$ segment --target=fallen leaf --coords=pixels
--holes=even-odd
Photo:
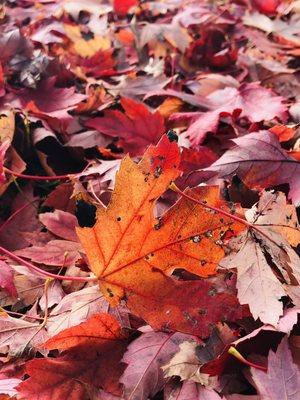
[[[53,211],[55,212],[49,213],[44,213],[39,215],[39,219],[48,230],[57,236],[64,239],[76,242],[78,239],[75,230],[76,226],[78,226],[76,217],[70,213],[64,211],[58,210]]]
[[[32,261],[42,264],[57,266],[67,266],[74,265],[76,261],[81,258],[80,253],[81,247],[79,243],[63,240],[51,240],[44,246],[33,246],[22,249],[16,251],[16,254],[22,257],[28,258]]]
[[[128,98],[121,98],[121,104],[124,109],[125,114],[119,111],[106,111],[104,117],[91,119],[86,122],[86,126],[93,128],[106,135],[114,137],[119,137],[122,139],[120,145],[127,151],[134,155],[138,155],[142,153],[149,144],[155,144],[161,137],[165,130],[163,117],[156,111],[155,113],[151,113],[145,105],[137,102]]]
[[[41,326],[39,322],[33,323],[19,319],[11,317],[6,317],[0,316],[0,347],[3,351],[6,347],[9,348],[9,354],[13,356],[19,356],[25,353],[29,354],[32,350],[36,352],[39,345],[45,342],[48,337],[46,330]]]
[[[171,359],[174,354],[178,351],[178,346],[185,340],[198,340],[195,338],[179,333],[169,334],[161,332],[148,331],[144,333],[130,344],[124,356],[122,361],[127,364],[125,371],[121,378],[121,382],[124,384],[126,400],[133,399],[146,400],[150,397],[152,397],[162,389],[164,383],[162,366]]]
[[[77,346],[82,346],[87,345],[92,347],[95,346],[102,346],[109,340],[113,340],[122,339],[121,327],[116,319],[111,315],[104,313],[94,315],[86,321],[80,324],[70,328],[67,328],[48,340],[43,346],[44,347],[49,350],[58,349],[63,350],[67,350]]]
[[[247,186],[253,187],[262,188],[288,183],[290,187],[289,196],[296,205],[300,203],[299,179],[300,163],[288,155],[281,147],[276,136],[268,131],[260,131],[232,140],[237,146],[229,150],[214,163],[205,170],[217,172],[220,178],[227,178],[231,177],[235,174],[241,178]],[[256,150],[259,142],[259,152]]]
[[[121,325],[129,327],[128,314],[127,310],[119,306],[114,308],[110,306],[108,302],[100,292],[98,286],[92,286],[67,294],[50,313],[47,325],[47,330],[51,336],[58,334],[62,330],[72,327],[81,323],[95,314],[100,312],[113,314]]]
[[[194,121],[188,128],[187,133],[193,145],[198,145],[202,143],[206,136],[207,132],[216,132],[217,127],[219,120],[221,114],[231,114],[237,110],[241,110],[240,117],[247,117],[250,122],[259,122],[265,120],[271,120],[277,117],[281,120],[285,121],[287,116],[286,112],[287,108],[283,103],[283,98],[275,95],[271,90],[263,87],[256,83],[242,84],[238,89],[233,87],[227,87],[216,91],[210,94],[207,98],[211,103],[213,110],[205,113],[198,113],[198,117],[194,117]],[[242,137],[235,140],[242,140]]]
[[[230,265],[237,268],[238,274],[237,286],[238,292],[238,297],[241,304],[249,304],[250,309],[254,319],[258,318],[263,322],[273,325],[277,324],[279,318],[283,313],[283,306],[280,300],[285,294],[282,285],[272,271],[262,250],[259,243],[255,242],[251,236],[243,245],[242,249],[238,253],[231,261]]]
[[[107,209],[99,209],[97,213],[97,223],[91,228],[77,228],[77,234],[88,256],[91,269],[99,279],[100,288],[111,303],[116,306],[122,298],[126,298],[127,305],[139,315],[158,329],[164,327],[179,329],[189,333],[201,330],[203,335],[207,335],[208,319],[216,322],[221,315],[218,309],[216,314],[212,315],[208,312],[208,299],[213,286],[210,281],[177,282],[168,276],[177,268],[183,268],[195,274],[206,276],[214,274],[217,264],[224,254],[221,244],[216,244],[225,234],[227,230],[234,232],[243,228],[230,219],[211,212],[189,200],[182,199],[162,217],[155,219],[153,213],[155,201],[167,188],[170,182],[179,175],[178,167],[179,157],[177,145],[169,142],[165,135],[156,147],[150,147],[139,164],[133,163],[128,157],[123,160],[116,179],[116,184],[112,199]],[[216,206],[225,207],[218,197],[218,191],[204,188],[197,192],[193,192],[193,196]],[[234,296],[223,287],[214,299],[223,299],[222,306],[227,317],[233,316],[231,307],[235,304]],[[193,291],[195,296],[189,310],[184,307],[190,302],[184,303]],[[162,305],[161,300],[164,296],[165,313],[157,312]],[[134,192],[124,190],[124,181],[129,188],[136,188]],[[196,313],[197,308],[205,308],[202,316]],[[199,294],[206,292],[207,299]],[[194,317],[198,322],[193,324]],[[107,227],[103,231],[103,224]],[[181,315],[185,316],[183,321]]]
[[[277,209],[276,204],[276,195],[266,192],[261,197],[259,203],[252,208],[246,215],[247,220],[260,230],[249,231],[241,235],[237,253],[233,253],[223,260],[222,259],[221,265],[231,268],[237,268],[237,281],[238,297],[241,304],[249,304],[250,309],[252,314],[255,319],[259,318],[262,322],[276,326],[280,317],[283,313],[283,303],[279,300],[286,295],[283,286],[284,282],[291,284],[299,283],[300,279],[299,271],[300,265],[300,261],[297,255],[284,236],[289,229],[285,226],[277,226],[276,222],[285,221],[280,214],[274,220],[274,227],[267,214],[271,211],[270,218],[272,218],[273,212]],[[299,237],[297,229],[294,234],[289,232],[289,237],[293,244],[299,243]],[[286,211],[283,207],[283,215],[287,215]],[[279,199],[283,200],[282,196],[278,196]]]
[[[276,352],[270,351],[268,358],[268,369],[267,373],[253,368],[251,366],[251,375],[259,395],[263,398],[274,400],[281,400],[284,398],[290,400],[296,400],[299,398],[300,386],[300,373],[297,367],[293,362],[291,353],[289,349],[287,338],[285,337],[279,345]]]
[[[181,384],[168,384],[165,390],[165,399],[168,400],[225,400],[228,399],[220,395],[213,390],[208,389],[201,385],[191,381],[186,381]],[[236,400],[242,400],[241,398]]]
[[[187,341],[179,345],[180,349],[169,362],[170,363],[164,365],[162,368],[166,377],[179,376],[182,380],[186,380],[196,382],[208,387],[209,387],[214,378],[211,377],[207,374],[200,372],[201,363],[196,354],[196,350],[199,343],[195,342]]]
[[[26,363],[26,372],[30,377],[18,386],[18,391],[24,398],[29,396],[31,400],[59,398],[61,400],[85,400],[93,390],[102,388],[115,394],[119,392],[118,379],[124,368],[119,364],[126,346],[126,340],[115,318],[107,314],[96,314],[88,320],[77,326],[64,330],[44,344],[48,349],[56,348],[69,349],[56,358],[35,359]],[[42,373],[43,380],[40,379]]]

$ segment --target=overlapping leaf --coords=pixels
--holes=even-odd
[[[156,328],[179,329],[187,332],[200,333],[205,336],[208,332],[208,324],[219,321],[222,317],[235,319],[241,317],[233,293],[220,282],[220,287],[209,281],[177,282],[168,276],[176,269],[182,268],[200,276],[208,276],[214,274],[218,263],[224,254],[222,247],[222,240],[229,229],[231,233],[241,229],[241,225],[234,223],[229,217],[225,217],[183,198],[163,216],[155,219],[153,213],[156,200],[168,187],[172,180],[178,176],[179,153],[176,143],[170,143],[165,136],[156,147],[150,147],[138,165],[127,157],[123,160],[116,179],[116,184],[112,199],[107,209],[98,209],[97,221],[93,228],[78,228],[77,232],[89,259],[91,269],[99,279],[100,287],[112,304],[117,304],[122,298],[126,299],[129,308],[138,315],[143,317]],[[195,197],[215,205],[224,206],[218,198],[218,190],[205,188],[192,193]],[[211,307],[210,297],[222,304],[220,308]],[[123,190],[125,181],[129,190]],[[203,310],[201,315],[199,309]]]

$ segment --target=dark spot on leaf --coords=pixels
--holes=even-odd
[[[208,262],[205,260],[200,260],[201,267],[202,266],[203,266]]]
[[[162,173],[162,168],[161,166],[157,166],[155,170],[154,175],[155,178],[159,178],[159,177]]]
[[[210,238],[214,235],[213,234],[211,230],[209,230],[204,233],[205,237]]]
[[[175,141],[178,142],[178,136],[174,130],[169,130],[167,133],[168,138],[170,142],[171,142]]]
[[[96,210],[97,210],[96,206],[85,201],[81,199],[76,202],[76,209],[75,214],[77,218],[79,226],[82,227],[92,227],[95,225],[96,221]]]
[[[121,216],[117,217],[117,221],[121,221],[121,217],[119,217]]]
[[[203,316],[207,314],[207,310],[205,309],[199,309],[198,313],[201,315],[203,315]]]
[[[212,297],[216,295],[217,294],[217,290],[214,288],[213,288],[208,291],[208,295]]]
[[[114,297],[114,295],[111,289],[107,288],[107,290],[109,297]]]
[[[157,230],[158,230],[162,227],[163,223],[162,219],[160,218],[159,219],[158,217],[157,222],[154,226],[154,229]]]

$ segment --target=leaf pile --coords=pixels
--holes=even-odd
[[[0,399],[57,400],[293,400],[300,399],[300,228],[300,97],[299,92],[300,10],[298,1],[261,1],[91,0],[13,1],[0,5],[0,353]]]

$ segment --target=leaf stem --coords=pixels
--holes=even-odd
[[[231,346],[228,351],[229,355],[230,354],[246,365],[247,365],[256,369],[258,369],[267,372],[267,367],[256,364],[250,361],[249,361],[242,356],[235,347]]]
[[[30,180],[39,181],[43,180],[47,181],[64,180],[68,180],[71,178],[69,177],[75,176],[75,174],[63,175],[49,176],[29,175],[20,173],[13,171],[6,167],[2,168],[5,172],[17,177]]]
[[[7,255],[10,258],[17,262],[38,273],[51,278],[60,280],[64,280],[82,282],[88,282],[97,280],[97,278],[89,277],[85,277],[58,275],[52,273],[44,270],[27,261],[6,249],[1,246],[0,247],[0,253]]]

